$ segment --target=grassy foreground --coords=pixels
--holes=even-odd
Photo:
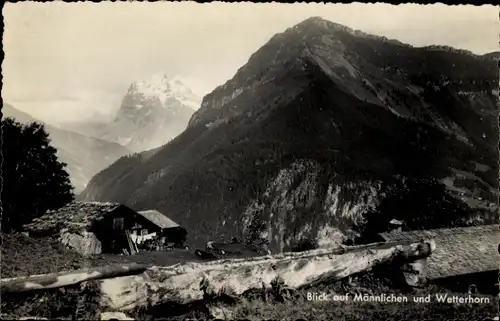
[[[471,321],[490,320],[497,315],[497,302],[493,297],[490,304],[463,304],[463,305],[433,302],[429,303],[398,303],[356,302],[352,301],[344,302],[332,302],[310,301],[303,299],[294,299],[283,302],[272,301],[268,302],[258,299],[244,299],[232,304],[217,302],[212,300],[205,302],[205,306],[198,306],[189,313],[175,317],[166,317],[171,310],[165,309],[162,314],[159,310],[153,315],[146,312],[132,315],[136,320],[149,321],[160,319],[167,320],[233,320],[287,320],[291,321],[302,320],[327,320],[344,321],[367,320],[396,321],[458,320],[463,321]]]
[[[351,298],[356,293],[378,294],[382,293],[399,295],[403,294],[372,274],[366,274],[355,278],[348,284],[344,282],[332,282],[294,291],[287,289],[285,284],[277,282],[272,289],[252,291],[241,296],[235,296],[228,293],[207,294],[206,299],[189,307],[158,307],[154,309],[142,309],[129,315],[137,320],[146,321],[161,319],[168,320],[184,320],[189,319],[204,320],[216,317],[220,319],[245,320],[380,320],[384,321],[449,320],[479,321],[494,317],[497,312],[498,302],[492,296],[490,304],[455,304],[431,302],[427,303],[413,303],[410,295],[421,296],[431,293],[444,293],[446,289],[430,287],[407,295],[410,301],[405,303],[392,303],[341,301],[307,301],[307,293],[320,292],[351,293]],[[97,256],[92,258],[86,258],[66,249],[56,239],[35,240],[21,234],[2,236],[1,278],[54,272],[137,260],[148,262],[151,257],[138,257]],[[1,302],[1,319],[16,319],[26,316],[65,319],[94,320],[99,319],[99,303],[100,297],[97,282],[88,282],[81,285],[39,292],[14,294],[3,294]],[[162,260],[168,264],[171,260],[188,259],[177,255],[172,259]]]
[[[20,277],[38,274],[53,273],[63,271],[68,271],[106,264],[104,258],[100,257],[89,259],[82,256],[75,252],[68,250],[56,240],[50,238],[34,239],[22,234],[3,234],[2,237],[0,274],[2,278]],[[80,319],[98,319],[97,311],[99,297],[96,283],[90,282],[84,285],[80,285],[46,291],[27,293],[8,293],[2,294],[1,307],[1,319],[16,319],[22,317],[39,317],[72,319],[76,317]]]
[[[5,278],[26,276],[36,274],[52,273],[62,271],[68,271],[91,266],[99,263],[83,257],[77,253],[68,250],[56,240],[51,238],[35,239],[29,237],[22,234],[2,234],[1,259],[1,277]]]
[[[267,304],[263,302],[248,301],[241,304],[235,308],[232,318],[237,319],[261,320],[265,319],[282,320],[296,320],[300,319],[307,320],[368,320],[401,321],[406,320],[410,321],[423,320],[482,320],[495,316],[496,312],[495,304],[467,305],[458,305],[438,303],[402,303],[346,302],[324,302],[300,300],[281,303]]]

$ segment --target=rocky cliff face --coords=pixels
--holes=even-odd
[[[498,139],[496,98],[493,93],[498,78],[494,61],[465,51],[439,47],[415,48],[387,38],[371,36],[319,18],[311,18],[274,37],[253,55],[233,78],[204,97],[201,108],[194,114],[184,132],[155,153],[123,158],[95,177],[83,195],[90,200],[110,200],[124,202],[136,209],[157,208],[187,228],[192,242],[199,243],[218,236],[243,238],[252,229],[268,240],[274,250],[285,250],[302,238],[312,238],[324,245],[370,236],[385,229],[391,218],[403,219],[409,228],[427,228],[486,222],[496,218]]]

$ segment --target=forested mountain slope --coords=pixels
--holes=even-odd
[[[89,200],[120,201],[137,209],[156,208],[187,228],[189,241],[200,243],[218,236],[241,238],[255,233],[269,240],[274,250],[287,249],[303,237],[315,239],[322,245],[360,237],[367,238],[385,229],[389,220],[395,218],[404,220],[410,228],[425,228],[490,222],[497,217],[498,132],[496,96],[492,93],[499,80],[495,61],[461,50],[438,46],[417,48],[384,38],[368,35],[314,16],[274,37],[254,54],[233,78],[204,97],[201,108],[191,118],[188,128],[170,143],[153,153],[124,157],[94,177],[82,196]]]

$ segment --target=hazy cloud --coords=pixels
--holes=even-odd
[[[180,75],[197,92],[205,94],[232,77],[254,52],[274,35],[311,16],[321,16],[329,20],[371,33],[397,39],[417,46],[441,44],[470,50],[480,54],[497,50],[499,25],[496,6],[399,5],[375,4],[286,4],[218,3],[202,4],[186,2],[182,3],[109,2],[49,3],[22,2],[5,4],[3,12],[5,21],[4,48],[6,55],[2,66],[4,79],[3,97],[17,107],[39,118],[62,120],[81,119],[96,114],[108,114],[115,111],[131,82],[161,71],[173,76]]]

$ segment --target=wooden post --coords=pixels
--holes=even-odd
[[[419,287],[427,285],[428,261],[428,257],[421,257],[415,261],[404,264],[402,268],[402,272],[405,280],[408,285],[412,287]],[[435,240],[427,241],[421,240],[417,247],[416,252],[421,253],[433,252],[436,247]]]

